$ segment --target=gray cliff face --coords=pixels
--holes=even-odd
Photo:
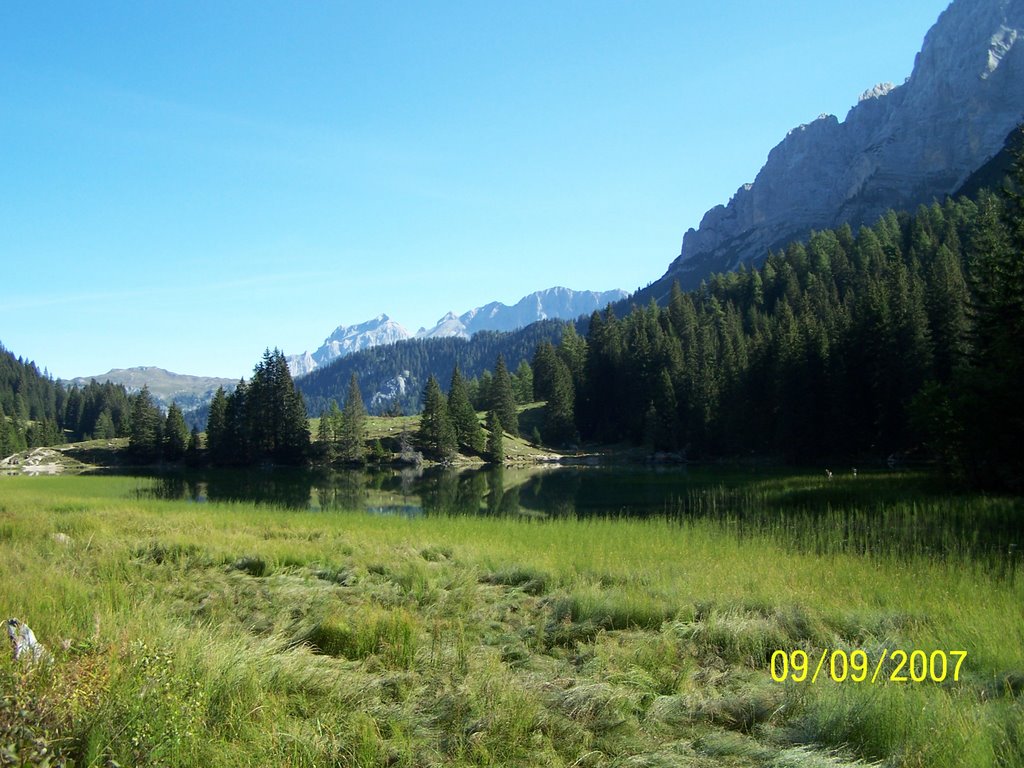
[[[298,355],[290,355],[286,357],[292,377],[296,377],[304,375],[339,358],[370,347],[394,343],[408,338],[412,335],[403,327],[385,314],[381,314],[375,318],[356,325],[338,327],[333,332],[314,353],[305,352]]]
[[[888,209],[909,209],[953,193],[971,174],[1002,148],[1006,135],[1024,120],[1024,5],[1024,0],[955,0],[927,34],[910,78],[901,86],[879,85],[865,93],[843,122],[827,114],[790,132],[773,150],[753,183],[741,187],[726,206],[717,206],[706,213],[697,230],[691,229],[684,236],[680,255],[671,265],[665,279],[678,279],[684,288],[694,288],[708,273],[733,269],[742,263],[762,261],[769,250],[806,237],[811,229],[871,224]]]

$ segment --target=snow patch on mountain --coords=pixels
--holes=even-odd
[[[367,348],[394,343],[412,337],[408,330],[385,314],[381,314],[374,318],[359,324],[337,327],[314,353],[304,352],[299,355],[291,355],[286,358],[293,377],[302,376],[337,359]]]
[[[627,292],[620,290],[602,291],[575,291],[561,286],[528,294],[511,307],[496,301],[458,315],[450,311],[430,329],[420,328],[414,338],[469,337],[479,331],[512,331],[543,319],[574,319],[601,309],[628,296]],[[316,352],[288,356],[287,360],[293,377],[302,376],[339,358],[367,348],[393,343],[413,337],[406,329],[384,313],[373,319],[357,325],[338,327]]]

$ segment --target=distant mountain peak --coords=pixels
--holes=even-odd
[[[211,399],[217,388],[222,387],[227,391],[232,391],[238,382],[234,379],[201,376],[175,373],[156,366],[138,366],[129,368],[113,369],[104,374],[75,378],[66,383],[83,387],[93,380],[102,383],[108,382],[124,386],[129,392],[140,391],[145,385],[158,404],[167,407],[174,401],[187,412],[200,407]]]
[[[628,295],[624,290],[614,290],[601,292],[589,291],[577,291],[558,286],[528,294],[511,306],[498,302],[492,302],[459,315],[449,311],[432,329],[422,329],[416,334],[417,338],[429,338],[457,336],[467,338],[481,330],[512,331],[543,319],[573,319],[623,299]]]
[[[422,328],[415,334],[415,338],[468,337],[481,330],[511,331],[543,319],[573,319],[625,298],[628,294],[621,290],[599,292],[591,291],[575,291],[562,287],[553,287],[524,296],[512,307],[496,301],[458,315],[450,310],[431,328]],[[293,377],[304,375],[339,358],[369,347],[392,343],[412,337],[406,329],[383,313],[372,319],[356,325],[339,326],[316,352],[287,357]]]

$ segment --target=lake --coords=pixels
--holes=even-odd
[[[207,502],[242,502],[329,513],[363,513],[400,516],[473,515],[507,516],[533,522],[556,518],[634,517],[714,520],[737,537],[769,536],[796,550],[825,554],[841,552],[880,556],[978,559],[1011,574],[1024,546],[1024,504],[1020,498],[988,496],[947,488],[928,474],[884,471],[822,475],[764,468],[629,467],[476,468],[459,471],[438,468],[370,471],[212,470],[136,475],[145,481],[136,492],[140,497]]]

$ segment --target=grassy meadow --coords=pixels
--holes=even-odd
[[[133,493],[146,479],[85,477],[0,477],[0,607],[28,624],[53,655],[50,662],[28,666],[0,654],[0,765],[149,766],[759,766],[779,768],[1022,766],[1024,758],[1024,566],[971,556],[969,536],[954,524],[942,556],[878,547],[854,554],[841,545],[852,531],[826,517],[752,534],[730,518],[545,520],[460,516],[399,517],[290,511],[243,503],[200,504],[142,499]],[[959,682],[776,683],[768,672],[772,651],[804,649],[813,657],[824,649],[864,650],[873,663],[883,649],[967,651]],[[974,516],[983,522],[998,509],[1020,512],[1020,500],[965,496],[944,507],[904,500],[906,519]],[[768,503],[810,492],[820,478],[767,479],[750,491]],[[710,489],[706,504],[729,504],[730,493]],[[851,487],[848,505],[862,503]]]

